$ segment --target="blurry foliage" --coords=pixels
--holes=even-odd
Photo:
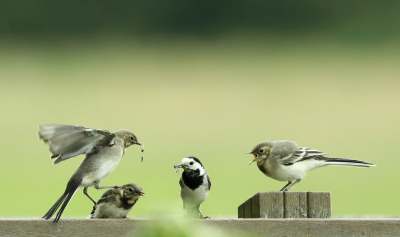
[[[189,220],[169,218],[170,219],[163,219],[155,220],[151,222],[147,222],[145,225],[140,227],[137,231],[133,232],[131,236],[154,237],[201,237],[205,236],[216,237],[223,237],[228,235],[220,230],[208,227],[202,223],[197,221],[191,221]],[[228,236],[232,236],[231,232]]]
[[[399,32],[400,10],[400,2],[391,0],[387,1],[375,1],[371,0],[357,1],[338,0],[334,1],[320,0],[308,0],[304,1],[284,0],[277,1],[253,0],[242,1],[236,0],[226,0],[212,1],[208,0],[198,1],[173,0],[169,1],[152,0],[144,1],[130,1],[126,0],[116,1],[97,0],[81,1],[74,0],[68,1],[61,1],[39,0],[34,1],[6,0],[0,5],[0,37],[22,37],[26,36],[47,37],[84,36],[100,34],[118,34],[132,36],[137,36],[173,34],[184,34],[200,36],[212,36],[229,32],[245,32],[252,31],[270,34],[283,33],[299,33],[328,32],[334,36],[350,38],[355,37],[359,38],[397,36]]]

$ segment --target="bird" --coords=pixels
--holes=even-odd
[[[133,183],[129,183],[124,185],[119,188],[110,189],[105,192],[94,206],[89,218],[93,219],[98,218],[107,218],[111,219],[126,218],[134,205],[136,204],[140,196],[144,196],[145,194],[142,190],[141,186],[137,184]]]
[[[191,156],[182,159],[180,164],[174,166],[176,173],[180,167],[184,170],[180,179],[179,183],[181,188],[180,190],[180,194],[183,204],[184,214],[189,217],[198,217],[201,219],[209,219],[209,217],[203,217],[200,209],[200,205],[205,201],[208,195],[211,188],[211,182],[210,178],[208,174],[205,170],[203,165],[198,158]]]
[[[270,178],[280,181],[285,181],[289,182],[279,191],[288,191],[295,185],[301,181],[308,171],[321,167],[329,165],[347,166],[368,167],[374,166],[376,165],[364,161],[341,158],[333,158],[325,157],[328,153],[305,147],[298,146],[296,142],[284,140],[279,140],[275,141],[265,141],[258,144],[249,152],[245,153],[255,155],[250,164],[256,161],[260,171]]]
[[[127,148],[132,145],[140,145],[143,153],[144,145],[138,141],[136,136],[132,132],[123,129],[115,132],[99,129],[93,129],[81,126],[69,125],[41,125],[39,128],[39,138],[49,145],[51,155],[51,159],[55,158],[53,165],[57,164],[68,159],[83,154],[87,156],[85,158],[68,182],[65,191],[61,196],[42,218],[46,219],[50,219],[57,210],[59,209],[53,223],[57,223],[72,197],[80,188],[84,188],[83,193],[96,205],[95,200],[87,193],[87,189],[92,186],[96,189],[114,188],[120,186],[100,186],[100,182],[114,170],[119,163]]]

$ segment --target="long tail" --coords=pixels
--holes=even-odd
[[[74,181],[72,177],[71,179],[68,183],[65,191],[63,194],[49,210],[42,218],[48,219],[52,217],[59,207],[61,206],[61,207],[58,212],[55,219],[54,218],[54,223],[57,223],[72,197],[79,188],[81,182]]]
[[[334,165],[350,166],[367,167],[376,166],[376,165],[364,161],[348,159],[340,158],[328,158],[328,159],[325,164]]]

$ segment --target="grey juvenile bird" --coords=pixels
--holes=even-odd
[[[249,164],[249,165],[255,161],[257,161],[257,165],[261,172],[262,172],[269,177],[279,181],[289,181],[280,191],[287,191],[300,181],[306,174],[310,170],[329,165],[355,166],[362,167],[370,167],[376,165],[363,161],[339,158],[330,158],[326,157],[327,153],[305,147],[300,147],[295,142],[289,141],[282,140],[278,141],[268,141],[262,142],[256,145],[251,152],[245,154],[253,154],[254,156],[253,160]]]
[[[127,148],[132,145],[136,144],[141,146],[143,153],[144,147],[137,139],[135,135],[129,131],[125,130],[119,130],[115,132],[110,132],[106,130],[96,129],[92,129],[80,126],[68,125],[44,125],[39,127],[39,136],[44,142],[48,143],[52,154],[50,158],[56,158],[53,163],[55,164],[81,154],[86,154],[85,158],[68,182],[65,192],[61,196],[42,218],[49,219],[61,205],[54,222],[58,222],[63,212],[76,191],[83,187],[83,192],[95,205],[96,203],[87,192],[88,187],[94,186],[94,188],[99,189],[118,187],[119,186],[108,186],[100,187],[100,182],[114,170],[119,163]]]
[[[119,188],[110,189],[106,191],[95,205],[90,215],[90,218],[107,218],[111,219],[126,218],[134,205],[136,204],[140,196],[144,196],[144,193],[139,185],[134,183],[129,183],[131,184],[126,184]]]
[[[203,216],[200,210],[200,206],[202,202],[204,202],[208,195],[211,187],[211,181],[209,176],[205,170],[200,160],[195,157],[187,157],[183,158],[180,164],[174,166],[177,172],[179,168],[183,168],[184,171],[181,178],[179,182],[181,188],[180,192],[181,198],[183,202],[183,207],[185,215],[192,217],[198,216],[201,218],[209,218]]]

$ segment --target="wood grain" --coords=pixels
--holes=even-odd
[[[236,236],[250,236],[254,237],[263,236],[294,236],[298,237],[313,236],[361,236],[399,236],[400,230],[400,219],[211,219],[209,220],[193,220],[183,225],[191,230],[197,223],[206,228],[213,230],[219,230],[228,235],[233,234]],[[0,236],[8,236],[12,237],[17,236],[87,236],[89,235],[98,237],[109,236],[139,236],[137,233],[149,226],[157,225],[161,220],[139,219],[115,220],[65,219],[61,219],[59,223],[55,224],[50,220],[34,219],[0,219]],[[170,217],[167,219],[172,227],[179,219]]]
[[[244,218],[252,218],[252,198],[249,198],[244,204]]]
[[[284,218],[307,218],[308,207],[307,204],[307,192],[284,192]]]
[[[331,193],[329,192],[309,192],[307,193],[308,213],[308,218],[331,218],[332,211],[331,210]]]
[[[284,201],[283,192],[260,192],[259,195],[260,214],[260,218],[283,218],[284,216]]]
[[[244,203],[242,204],[238,207],[238,218],[245,218],[244,209]]]

